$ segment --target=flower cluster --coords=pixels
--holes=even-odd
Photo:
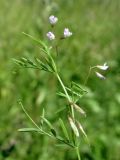
[[[72,32],[69,32],[71,31],[67,28],[65,28],[63,32],[62,38],[60,39],[62,39],[72,36]],[[49,18],[49,22],[52,26],[52,27],[57,23],[58,19],[58,18],[53,15],[52,14]],[[55,38],[55,34],[53,32],[49,31],[46,35],[49,40],[54,40]]]
[[[104,63],[103,65],[97,65],[96,67],[101,70],[105,71],[110,67],[106,64],[108,63]],[[101,73],[97,72],[95,72],[97,77],[101,79],[105,79],[105,78]]]

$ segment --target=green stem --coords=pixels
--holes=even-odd
[[[79,149],[77,146],[75,149],[77,154],[78,160],[81,160]]]
[[[37,128],[41,131],[41,129],[34,121],[29,115],[25,109],[22,103],[23,102],[19,102],[20,106],[21,104],[22,109],[26,115],[30,120],[36,127]]]
[[[70,103],[71,103],[71,99],[67,92],[67,91],[59,75],[57,73],[57,77],[65,93],[69,102]]]
[[[84,85],[85,87],[87,83],[91,73],[92,69],[96,68],[96,66],[92,66],[94,67],[90,67],[89,70],[88,74],[86,79],[85,80]]]
[[[71,104],[72,101],[63,83],[58,73],[57,72],[57,68],[56,70],[56,75],[64,91],[64,93],[65,93],[69,103]],[[72,117],[74,120],[74,109],[72,105],[71,106],[71,111]],[[58,47],[57,49],[58,45],[55,46],[56,53],[58,56]]]
[[[85,78],[84,86],[86,86],[88,79],[91,73],[91,68],[90,66],[88,74],[86,80]]]
[[[68,100],[71,105],[72,101],[69,95],[68,94],[68,93],[59,75],[57,73],[56,75],[64,91],[64,93],[65,93]],[[71,107],[72,117],[74,120],[74,110],[72,104]]]

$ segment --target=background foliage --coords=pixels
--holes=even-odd
[[[62,160],[63,159],[76,160],[77,158],[73,151],[69,150],[69,148],[58,148],[55,146],[56,142],[45,137],[34,133],[20,133],[16,131],[20,128],[32,126],[31,124],[24,114],[17,102],[18,99],[22,99],[24,106],[35,121],[39,123],[43,106],[46,111],[46,115],[51,122],[57,125],[57,116],[56,111],[65,104],[63,99],[59,99],[57,95],[55,94],[59,86],[55,78],[43,72],[39,72],[31,69],[20,69],[13,63],[12,58],[19,58],[23,56],[32,57],[36,57],[40,55],[39,46],[20,33],[24,32],[28,33],[38,38],[46,40],[46,32],[51,28],[48,24],[48,19],[49,15],[54,14],[59,17],[59,24],[57,24],[56,29],[58,34],[62,33],[64,26],[68,26],[74,34],[70,39],[64,41],[59,44],[59,54],[58,59],[61,70],[61,73],[66,84],[70,84],[71,79],[81,84],[83,84],[89,70],[89,66],[99,64],[103,64],[105,61],[109,63],[110,68],[106,76],[108,78],[104,81],[101,81],[92,74],[88,82],[88,86],[89,94],[83,99],[81,99],[80,104],[87,113],[86,119],[80,118],[90,140],[91,147],[84,141],[81,134],[81,155],[84,160],[120,160],[120,127],[119,123],[120,119],[120,65],[120,25],[119,21],[120,9],[120,0],[83,0],[71,0],[67,1],[63,0],[8,0],[0,0],[0,160],[22,160],[57,160],[55,159]]]

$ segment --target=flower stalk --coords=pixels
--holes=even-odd
[[[72,101],[63,83],[58,73],[56,75],[58,79],[58,80],[62,87],[67,98],[70,105],[72,102]],[[72,105],[71,106],[71,111],[72,117],[74,120],[74,109]]]

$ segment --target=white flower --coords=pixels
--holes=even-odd
[[[53,25],[57,23],[58,19],[58,18],[53,15],[52,14],[49,18],[50,25],[51,24]]]
[[[72,119],[72,118],[69,117],[69,121],[72,129],[74,133],[76,136],[77,137],[79,137],[79,132],[75,124]]]
[[[71,36],[72,35],[72,31],[71,33],[68,28],[65,28],[64,31],[64,37],[66,38]]]
[[[55,35],[51,32],[49,32],[45,35],[47,36],[49,40],[54,40],[55,39]]]
[[[97,65],[97,69],[98,68],[102,70],[106,70],[110,67],[106,64],[108,63],[104,63],[104,65]]]
[[[95,72],[98,78],[99,77],[101,79],[105,79],[105,77],[101,74],[97,72]]]

